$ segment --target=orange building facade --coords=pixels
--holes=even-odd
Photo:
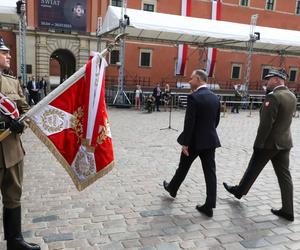
[[[26,63],[32,66],[30,75],[41,77],[45,75],[50,76],[50,80],[60,82],[71,74],[86,62],[91,51],[99,50],[105,47],[105,43],[97,44],[97,38],[96,33],[98,25],[104,17],[109,5],[121,6],[123,0],[83,0],[79,1],[61,0],[27,0],[27,21],[28,27],[26,39]],[[136,41],[127,41],[125,48],[125,87],[133,86],[138,83],[144,86],[153,86],[157,83],[168,83],[175,89],[177,81],[187,82],[190,75],[195,68],[205,68],[207,52],[207,48],[189,47],[185,75],[179,79],[175,74],[175,66],[177,58],[177,48],[175,44],[161,44]],[[253,14],[259,14],[257,25],[285,29],[296,30],[300,32],[300,0],[222,0],[221,15],[221,20],[249,24]],[[270,67],[284,67],[289,74],[288,86],[300,92],[300,79],[299,75],[300,63],[300,58],[295,56],[287,56],[276,54],[270,54],[255,53],[252,58],[252,64],[250,76],[250,89],[261,89],[263,76]],[[218,49],[213,77],[208,80],[212,83],[218,83],[222,89],[231,89],[234,84],[243,83],[246,66],[247,51],[231,51]],[[77,13],[79,19],[85,15],[84,26],[79,23],[77,29],[65,29],[65,24],[58,24],[59,28],[52,26],[42,26],[47,23],[41,15],[42,6],[58,8],[65,2],[69,2],[82,4],[71,7],[72,11]],[[179,15],[181,11],[181,0],[127,0],[127,7],[137,9]],[[211,17],[212,0],[192,0],[191,16],[210,19]],[[119,50],[117,49],[106,57],[109,64],[106,75],[108,85],[117,85]],[[9,37],[18,39],[18,31],[12,31],[15,35]],[[15,52],[18,59],[18,47]]]

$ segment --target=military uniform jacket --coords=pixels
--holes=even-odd
[[[292,120],[293,114],[296,108],[296,99],[294,94],[285,86],[279,86],[272,92],[267,95],[263,104],[260,110],[260,123],[258,129],[257,134],[254,145],[254,148],[273,149],[282,150],[289,149],[293,146],[291,132],[290,128]]]
[[[16,79],[11,76],[5,75],[0,73],[0,92],[8,97],[16,103],[20,114],[24,113],[30,108],[26,102],[20,85],[17,79]],[[6,168],[12,167],[18,163],[23,159],[25,153],[20,139],[20,135],[12,132],[9,136],[4,139],[1,143],[5,165]],[[3,119],[2,116],[0,119]],[[0,166],[0,168],[2,167],[4,166]]]

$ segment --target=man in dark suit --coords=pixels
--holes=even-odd
[[[34,76],[33,75],[32,80],[29,81],[27,85],[27,88],[29,92],[29,101],[31,105],[31,101],[33,101],[35,105],[36,104],[37,104],[39,100],[39,96],[38,95],[40,87],[39,82],[36,81]]]
[[[158,85],[153,89],[153,97],[155,98],[155,102],[156,108],[158,112],[160,111],[159,107],[162,94],[162,92],[160,88],[160,84],[156,84]]]
[[[201,160],[203,170],[206,183],[206,194],[207,196],[205,204],[201,206],[197,204],[196,209],[200,212],[210,217],[213,217],[213,209],[216,205],[216,193],[217,189],[216,178],[215,153],[215,149],[221,145],[216,130],[220,117],[220,102],[217,96],[208,89],[206,84],[207,80],[207,74],[202,70],[196,70],[192,73],[190,82],[193,93],[188,96],[187,108],[185,116],[184,129],[177,140],[182,147],[180,162],[175,174],[170,183],[163,181],[164,188],[168,191],[171,196],[175,198],[178,190],[181,184],[184,180],[194,160],[199,156]]]
[[[277,176],[281,192],[282,208],[278,210],[271,209],[271,212],[276,215],[284,218],[290,221],[294,221],[293,200],[293,185],[289,169],[289,155],[292,144],[292,140],[290,128],[293,114],[296,108],[296,99],[293,93],[284,85],[287,75],[283,69],[272,69],[266,77],[267,81],[267,94],[264,102],[260,110],[260,122],[254,144],[254,150],[246,171],[238,186],[230,186],[224,182],[225,189],[239,199],[244,195],[246,195],[258,176],[270,159]]]

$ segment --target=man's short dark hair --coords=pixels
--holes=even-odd
[[[194,72],[198,77],[199,75],[199,78],[205,82],[207,82],[208,78],[208,76],[206,72],[204,70],[200,69],[196,69]]]

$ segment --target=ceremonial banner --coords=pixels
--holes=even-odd
[[[206,72],[210,78],[211,77],[214,76],[213,75],[215,63],[216,62],[217,50],[216,48],[208,48],[207,58],[206,67]],[[220,20],[221,18],[221,1],[219,0],[213,0],[212,3],[212,20]]]
[[[15,119],[19,118],[19,111],[18,111],[16,103],[0,92],[0,110],[3,115],[5,115],[9,116],[13,119]]]
[[[29,115],[31,121],[29,126],[38,137],[49,149],[70,175],[78,190],[82,190],[95,181],[106,174],[112,169],[114,162],[113,148],[105,101],[105,83],[104,78],[106,63],[105,59],[100,59],[99,53],[89,60],[85,68],[85,73],[68,87],[54,98],[47,105],[43,105],[35,112]]]
[[[186,44],[179,44],[178,47],[178,57],[176,67],[176,75],[184,75],[185,68],[187,57],[188,49],[188,45]],[[191,14],[191,0],[182,0],[181,13],[182,16],[190,16]]]

